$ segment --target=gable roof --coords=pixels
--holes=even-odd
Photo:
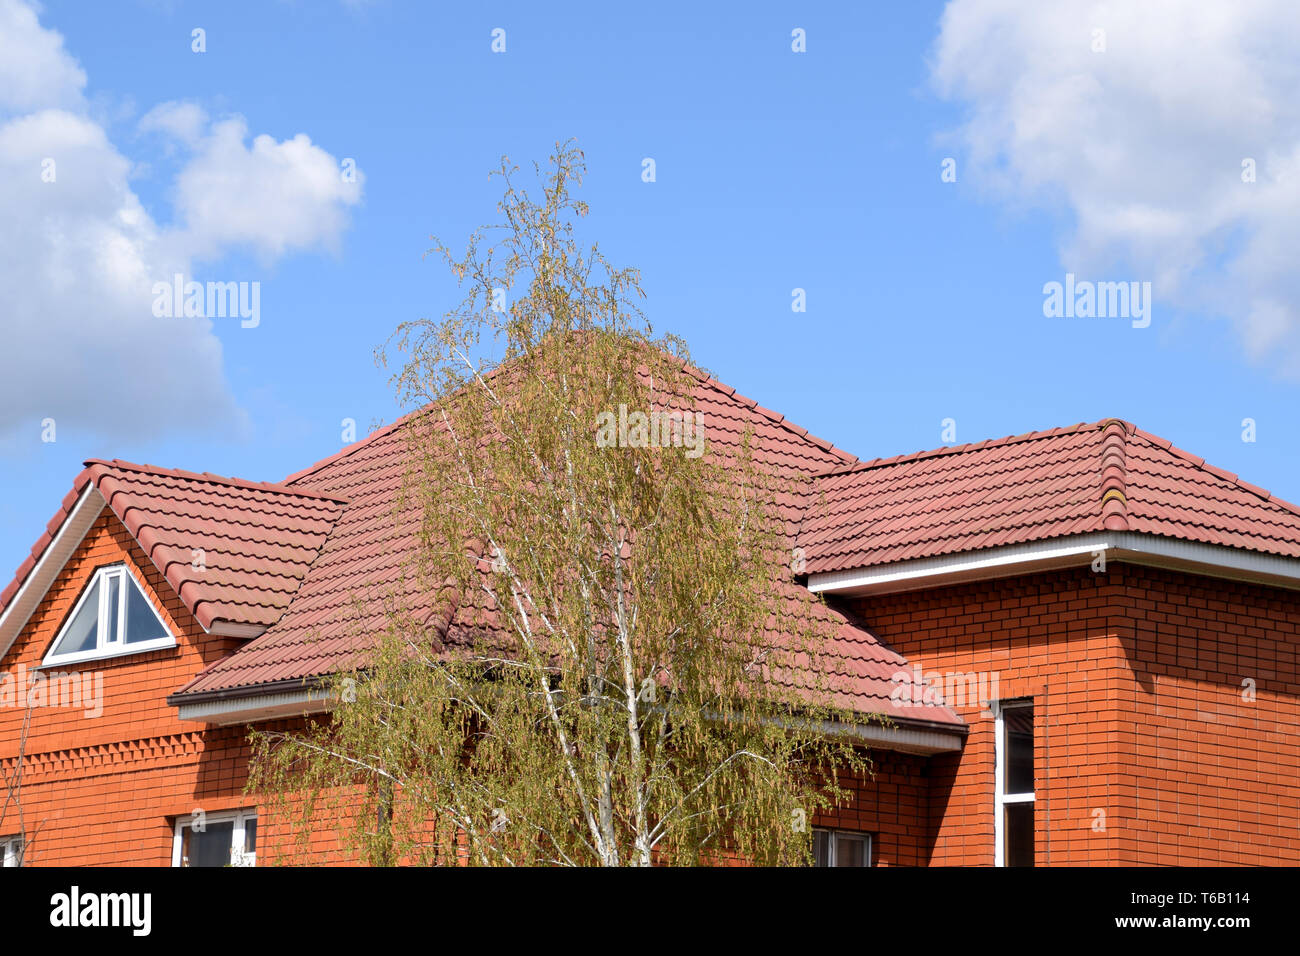
[[[1300,509],[1118,418],[1108,420],[861,463],[818,476],[797,536],[810,575],[855,569],[1102,531],[1125,531],[1300,559]]]
[[[10,583],[0,595],[0,652],[5,651],[95,517],[107,506],[129,531],[204,629],[249,637],[282,617],[343,507],[343,500],[309,490],[116,461],[91,459]],[[60,557],[52,551],[68,551]]]

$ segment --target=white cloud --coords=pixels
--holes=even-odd
[[[75,108],[81,105],[86,76],[73,58],[64,51],[62,37],[57,33],[42,29],[38,21],[36,8],[13,0],[6,0],[0,4],[0,111],[19,110],[56,106]]]
[[[1061,250],[1063,267],[1109,279],[1151,279],[1158,301],[1230,317],[1250,354],[1293,374],[1300,372],[1300,277],[1289,258],[1300,244],[1300,102],[1295,95],[1300,74],[1300,38],[1292,0],[1096,2],[1092,0],[952,0],[944,11],[932,61],[932,77],[941,94],[966,106],[968,115],[956,133],[967,153],[965,181],[983,183],[1004,201],[1020,206],[1048,205],[1063,210],[1072,220]],[[1255,159],[1257,182],[1242,183],[1242,160]],[[1105,52],[1094,52],[1095,30],[1104,30]]]
[[[0,301],[5,303],[5,342],[0,351],[0,439],[22,432],[38,438],[41,419],[54,418],[62,434],[82,428],[108,438],[144,439],[169,432],[234,431],[245,420],[227,385],[213,322],[239,323],[237,318],[156,318],[152,286],[179,273],[203,281],[259,281],[262,276],[222,275],[218,266],[195,274],[195,262],[215,263],[230,250],[251,249],[268,261],[297,250],[336,247],[347,224],[345,206],[358,202],[360,183],[342,184],[338,161],[301,135],[281,143],[260,135],[245,149],[246,124],[238,117],[211,124],[197,104],[166,102],[143,117],[140,129],[161,131],[188,150],[175,182],[175,223],[165,230],[156,223],[129,185],[134,164],[112,144],[104,127],[89,116],[80,93],[85,77],[64,51],[59,34],[40,27],[31,8],[18,0],[0,0],[0,105],[15,107],[9,116],[0,115]],[[22,52],[16,66],[3,58],[14,50]]]
[[[236,117],[214,124],[193,159],[177,177],[175,205],[193,255],[207,259],[226,245],[243,244],[255,249],[267,260],[292,250],[316,247],[334,248],[346,224],[346,207],[359,201],[362,177],[358,170],[354,182],[344,181],[340,161],[313,144],[303,133],[281,143],[266,135],[257,135],[247,147],[248,129],[242,118]]]
[[[157,105],[147,112],[138,122],[138,129],[142,132],[160,132],[189,147],[196,147],[208,124],[208,114],[197,104],[190,102],[169,101]]]
[[[87,427],[105,435],[139,437],[210,423],[229,427],[239,422],[235,404],[224,383],[221,347],[207,320],[165,321],[152,316],[150,289],[155,278],[188,271],[188,264],[170,249],[127,184],[130,162],[113,148],[103,129],[88,119],[62,110],[44,110],[0,125],[0,240],[0,297],[5,303],[5,347],[0,352],[0,432],[24,428],[34,441],[42,419],[53,418],[61,429]],[[43,158],[54,158],[54,183],[40,179]]]

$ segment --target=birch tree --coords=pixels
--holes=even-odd
[[[25,703],[25,708],[18,736],[16,751],[12,758],[0,759],[0,835],[8,839],[16,839],[17,847],[15,865],[19,866],[30,865],[32,857],[32,846],[40,826],[32,827],[24,810],[23,778],[33,711],[29,688],[23,687],[20,692]],[[0,857],[4,848],[0,847]]]
[[[405,427],[409,458],[399,510],[420,516],[409,573],[435,598],[433,616],[419,614],[390,594],[384,633],[368,635],[365,661],[333,682],[337,706],[302,733],[256,734],[251,788],[266,794],[303,839],[325,819],[339,819],[343,842],[365,862],[497,865],[691,865],[737,856],[761,865],[805,862],[814,812],[846,798],[841,774],[870,767],[850,732],[863,718],[837,706],[832,622],[816,599],[793,584],[790,565],[790,506],[803,491],[796,477],[766,465],[755,434],[710,419],[697,402],[701,381],[680,338],[655,333],[643,312],[638,272],[612,266],[596,246],[583,246],[575,233],[588,207],[573,195],[584,173],[581,152],[564,143],[538,172],[539,197],[518,186],[519,171],[503,160],[500,224],[474,232],[461,254],[439,242],[433,252],[450,267],[466,297],[443,317],[402,324],[379,357],[392,365],[401,399],[423,409]]]

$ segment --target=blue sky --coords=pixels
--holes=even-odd
[[[578,4],[86,3],[46,0],[31,38],[62,37],[62,50],[25,40],[32,89],[0,101],[0,166],[20,155],[28,185],[9,187],[0,293],[15,302],[0,371],[10,382],[0,420],[0,559],[18,565],[87,457],[112,457],[274,482],[341,447],[341,420],[355,418],[360,433],[401,413],[371,353],[400,321],[440,313],[460,298],[440,263],[423,257],[433,233],[459,247],[472,228],[492,220],[499,187],[486,176],[505,153],[521,165],[546,158],[555,141],[575,137],[588,158],[586,234],[615,262],[640,267],[655,327],[685,336],[697,362],[743,393],[863,459],[937,447],[950,417],[959,443],[1117,415],[1290,500],[1298,500],[1294,286],[1272,257],[1290,255],[1288,166],[1297,142],[1293,108],[1202,107],[1197,75],[1164,66],[1147,23],[1108,22],[1109,51],[1088,49],[1096,5],[1076,4],[1077,17],[1008,32],[989,4],[921,2],[889,6],[777,4]],[[171,341],[148,317],[95,327],[99,286],[75,298],[80,271],[45,271],[51,190],[59,189],[62,221],[123,230],[120,209],[95,212],[97,162],[123,209],[136,197],[147,219],[128,233],[147,263],[191,262],[195,279],[261,282],[261,317],[256,329],[222,317]],[[1045,318],[1042,287],[1070,270],[1088,279],[1153,281],[1152,325],[1137,330],[1124,318]],[[363,175],[356,186],[248,202],[248,191],[299,162],[317,172],[351,157]],[[1271,11],[1262,9],[1228,48],[1255,98],[1286,89],[1257,54]],[[76,119],[80,146],[47,185],[27,159],[45,155],[58,110]],[[195,192],[230,154],[244,165],[211,187],[214,205]],[[1259,157],[1257,190],[1239,180],[1240,157]],[[1080,55],[1042,57],[1045,35]],[[45,405],[57,424],[56,441],[41,441]],[[806,289],[807,312],[791,312],[793,288]],[[491,52],[491,30],[506,30],[506,53]],[[956,159],[957,182],[940,181],[944,158]],[[792,29],[806,30],[807,52],[791,51]],[[17,140],[14,124],[36,115],[42,121]],[[641,181],[643,158],[656,160],[656,182]],[[205,30],[206,53],[191,51],[193,28]],[[1256,420],[1257,441],[1242,441],[1242,419]],[[276,150],[302,133],[312,146]],[[1092,94],[1076,92],[1100,69]]]

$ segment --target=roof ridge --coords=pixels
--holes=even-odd
[[[287,486],[299,481],[335,462],[349,456],[375,441],[390,434],[416,416],[427,413],[435,403],[431,401],[420,407],[404,414],[390,424],[381,426],[362,438],[302,469],[287,476],[282,483]]]
[[[349,499],[305,489],[291,488],[282,483],[258,482],[206,472],[202,473],[124,461],[120,459],[105,459],[91,458],[82,462],[87,469],[100,468],[164,476],[259,491],[265,491],[299,497],[308,497],[343,504],[349,503]]]
[[[932,457],[960,454],[972,451],[1004,446],[1102,428],[1111,422],[1120,423],[1131,433],[1135,426],[1121,419],[1111,418],[1089,423],[1081,422],[1073,425],[1029,432],[954,446],[943,446],[933,449],[858,462],[847,467],[832,469],[815,474],[813,478],[822,478],[854,473],[874,468],[906,463]]]
[[[1101,468],[1099,494],[1102,525],[1105,530],[1122,531],[1130,530],[1127,515],[1127,479],[1126,448],[1131,426],[1119,419],[1108,419],[1101,423],[1103,438],[1100,459]]]
[[[682,363],[684,371],[703,383],[731,398],[775,424],[831,454],[844,460],[846,466],[851,466],[861,462],[858,457],[811,433],[806,429],[791,422],[782,415],[759,405],[756,401],[737,392],[734,388],[723,383],[709,372],[694,365],[680,356],[672,356]]]
[[[828,453],[842,459],[846,466],[858,463],[858,457],[790,422],[782,415],[758,405],[756,401],[740,394],[734,389],[680,356],[669,355],[681,364],[684,371],[701,382],[762,416],[778,426]],[[389,425],[381,426],[361,439],[299,471],[292,473],[282,481],[286,486],[296,483],[335,462],[347,457],[373,442],[392,433],[413,418],[428,412],[436,403],[431,401],[418,408],[404,414]],[[494,376],[503,366],[499,365],[488,374]]]
[[[1208,463],[1202,458],[1173,445],[1170,441],[1148,432],[1133,425],[1131,436],[1141,437],[1152,445],[1191,465],[1195,468],[1245,491],[1268,503],[1274,504],[1300,517],[1300,505],[1274,495],[1266,489],[1242,480],[1235,474]]]

